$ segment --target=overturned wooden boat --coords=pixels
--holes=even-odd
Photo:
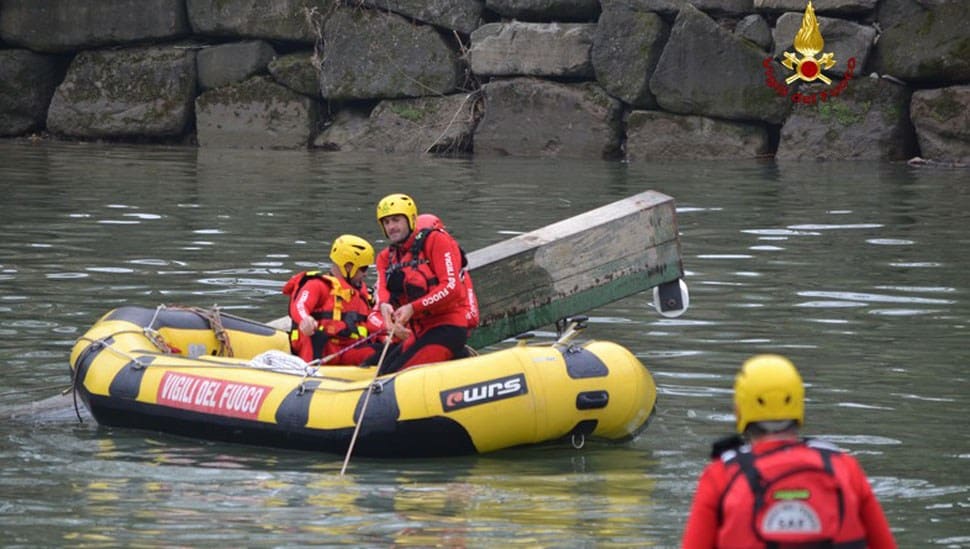
[[[106,313],[74,344],[70,359],[76,393],[100,424],[154,430],[207,439],[337,453],[347,452],[367,392],[371,392],[354,448],[354,455],[377,457],[448,456],[488,452],[510,447],[571,439],[574,444],[590,439],[621,441],[634,437],[647,425],[656,401],[656,386],[648,369],[626,349],[609,341],[573,344],[563,337],[557,344],[516,346],[462,359],[416,367],[375,378],[375,367],[293,365],[289,353],[287,333],[268,325],[211,309],[125,306]]]

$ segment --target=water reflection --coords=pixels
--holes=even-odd
[[[341,459],[323,460],[308,467],[305,454],[228,446],[130,438],[123,432],[97,434],[76,461],[66,466],[77,474],[69,499],[99,520],[77,524],[63,538],[70,541],[123,543],[151,531],[165,532],[166,538],[196,544],[207,525],[225,521],[261,540],[274,533],[294,543],[372,542],[419,546],[447,543],[472,546],[502,544],[548,545],[570,539],[607,546],[637,544],[645,530],[657,529],[646,510],[664,505],[654,500],[654,482],[646,472],[656,467],[656,459],[626,447],[600,447],[581,452],[564,448],[506,452],[499,455],[391,464],[386,461],[364,460],[354,463],[347,478],[338,476]],[[134,509],[138,524],[135,533],[125,530],[132,519],[128,509]],[[235,531],[218,543],[244,535]],[[294,520],[293,509],[300,509],[300,517]]]

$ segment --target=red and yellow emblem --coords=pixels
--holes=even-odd
[[[796,51],[801,54],[801,58],[792,53],[785,51],[782,64],[787,68],[796,72],[787,78],[785,83],[790,84],[799,79],[810,83],[816,79],[830,85],[832,81],[821,72],[831,68],[836,64],[833,53],[824,53],[816,60],[815,55],[821,52],[824,46],[824,41],[820,31],[811,1],[809,2],[803,16],[801,27],[794,39],[793,45]]]

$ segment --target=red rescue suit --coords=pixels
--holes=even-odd
[[[478,326],[480,319],[480,313],[476,294],[473,285],[470,273],[464,267],[461,272],[461,277],[465,287],[466,293],[466,298],[468,305],[465,316],[468,329],[471,330]]]
[[[370,331],[367,321],[371,308],[371,297],[364,283],[359,289],[353,287],[344,280],[337,277],[316,272],[303,272],[295,275],[284,285],[282,292],[290,296],[289,315],[292,321],[290,342],[292,352],[307,362],[334,354],[366,337]],[[332,360],[332,364],[361,364],[374,354],[373,346],[365,344],[347,350]],[[317,331],[311,336],[304,335],[298,328],[300,321],[307,316],[311,316],[317,320]]]
[[[825,443],[814,441],[772,439],[757,442],[754,446],[728,450],[704,469],[700,479],[685,529],[682,547],[686,549],[740,549],[780,547],[814,547],[887,549],[896,545],[880,505],[873,493],[862,468],[854,458]],[[772,481],[804,474],[806,470],[829,472],[834,490],[826,490],[816,482],[807,490],[785,489],[767,503],[763,489],[761,496],[756,496],[749,478],[756,476],[768,490],[772,490]],[[822,506],[822,512],[816,514],[818,531],[831,533],[831,544],[818,541],[818,534],[800,533],[777,533],[784,527],[799,523],[805,516],[808,497],[824,498],[828,492],[837,494],[842,503]],[[780,537],[787,541],[772,544],[766,537]],[[778,509],[776,516],[772,516],[773,509]],[[756,472],[751,474],[750,464]],[[764,527],[772,531],[765,534]]]
[[[462,254],[457,242],[443,230],[419,230],[412,232],[405,241],[382,250],[376,258],[378,277],[376,293],[378,303],[389,303],[396,309],[410,302],[414,312],[407,326],[414,334],[403,343],[399,361],[390,364],[386,372],[421,364],[451,359],[461,353],[467,340],[470,311],[466,288],[460,277]]]
[[[459,247],[461,254],[461,267],[459,277],[465,287],[466,297],[468,307],[465,314],[467,327],[470,331],[478,326],[480,317],[477,298],[471,276],[467,269],[467,259],[464,250]],[[417,216],[416,221],[416,230],[426,233],[432,230],[439,230],[447,233],[445,226],[439,217],[433,214],[422,214]],[[415,242],[422,240],[426,235],[418,235],[415,238]],[[416,246],[412,244],[412,248]]]

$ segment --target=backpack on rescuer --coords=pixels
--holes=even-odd
[[[750,511],[740,510],[741,514],[750,513],[750,529],[769,549],[790,547],[809,548],[836,547],[835,540],[841,531],[846,511],[845,497],[832,467],[832,456],[840,451],[827,444],[813,441],[806,441],[783,447],[755,457],[748,446],[724,457],[726,465],[736,461],[741,467],[722,498],[721,514],[724,515],[724,500],[733,489],[743,489],[734,482],[743,475],[744,484],[753,496],[753,506]],[[785,459],[771,459],[773,455],[798,446],[814,451],[821,459],[821,464],[804,460],[794,463]]]

